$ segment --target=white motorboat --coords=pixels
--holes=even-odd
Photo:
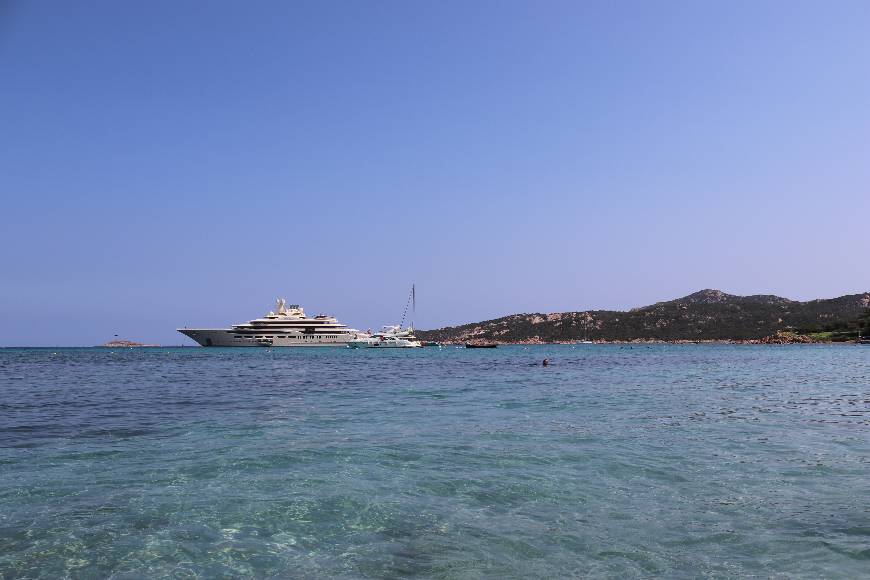
[[[382,327],[381,331],[377,333],[372,333],[360,334],[348,342],[348,346],[352,348],[417,348],[422,347],[422,343],[414,336],[413,326],[403,330],[400,325],[389,325]]]

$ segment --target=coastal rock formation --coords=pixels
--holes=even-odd
[[[761,344],[793,344],[810,343],[814,342],[811,337],[793,332],[786,332],[780,331],[773,335],[765,337],[757,342]]]
[[[760,341],[766,337],[776,337],[783,332],[802,334],[824,331],[860,317],[870,305],[870,293],[854,294],[831,299],[821,299],[802,302],[771,295],[736,296],[717,290],[707,289],[673,300],[625,311],[595,311],[516,314],[488,321],[418,332],[420,339],[451,343],[480,340],[489,342],[533,344],[538,343],[574,342],[580,340],[605,341]]]
[[[132,341],[124,340],[112,340],[100,346],[110,348],[123,348],[146,347],[158,347],[161,345],[153,344],[146,344]]]

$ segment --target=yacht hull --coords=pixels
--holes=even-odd
[[[383,341],[375,339],[363,339],[361,340],[353,340],[347,343],[349,347],[354,348],[418,348],[423,345],[418,341],[398,340],[391,340]]]
[[[225,329],[186,329],[176,329],[204,347],[261,347],[267,346],[276,347],[298,347],[302,348],[331,347],[346,347],[348,342],[354,339],[353,335],[329,339],[309,334],[301,334],[290,337],[279,337],[271,338],[271,344],[264,344],[263,335],[249,336],[240,337],[239,333]]]

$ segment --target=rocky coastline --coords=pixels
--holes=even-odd
[[[474,341],[503,344],[575,344],[589,342],[614,344],[654,343],[677,344],[806,344],[832,342],[853,342],[858,335],[870,336],[870,292],[802,302],[771,295],[736,296],[716,290],[703,290],[687,296],[627,311],[588,311],[514,314],[495,319],[416,332],[419,339],[446,344],[460,344]]]
[[[656,339],[606,340],[584,341],[579,340],[547,341],[537,337],[516,341],[502,341],[494,340],[490,342],[501,345],[518,345],[522,346],[535,345],[575,345],[588,344],[611,345],[623,345],[684,344],[741,345],[773,345],[796,344],[852,344],[848,342],[832,342],[828,340],[817,340],[810,336],[791,332],[779,332],[759,339],[710,339],[696,340],[682,339],[668,340]],[[439,343],[441,345],[460,346],[469,341],[461,340],[446,340]]]

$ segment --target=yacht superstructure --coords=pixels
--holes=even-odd
[[[271,346],[278,347],[312,347],[345,346],[356,337],[359,331],[338,322],[335,317],[327,315],[307,316],[300,305],[287,305],[285,299],[277,299],[276,311],[271,311],[262,317],[245,323],[233,325],[230,329],[176,329],[181,333],[191,338],[202,346],[241,347]]]

